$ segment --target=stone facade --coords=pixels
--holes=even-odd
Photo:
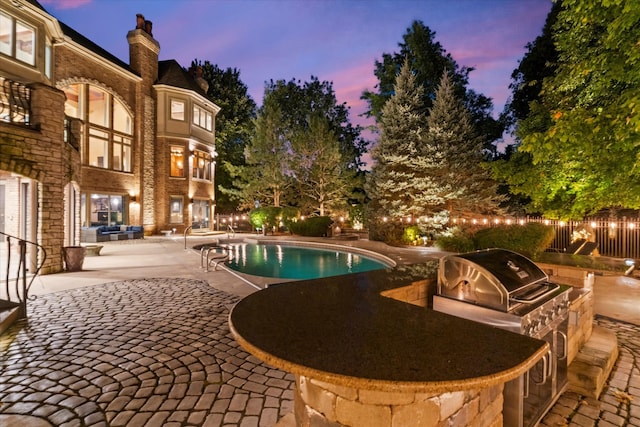
[[[26,212],[34,212],[39,204],[40,214],[23,218],[18,215],[6,215],[12,222],[5,223],[5,230],[14,230],[19,234],[29,237],[28,230],[22,229],[36,227],[40,230],[45,230],[38,242],[47,251],[47,258],[41,271],[45,274],[62,270],[62,248],[65,236],[64,221],[64,187],[74,177],[79,176],[80,166],[80,158],[78,153],[64,141],[64,116],[53,112],[64,111],[65,96],[61,91],[43,84],[31,85],[32,119],[32,127],[18,126],[0,121],[0,179],[9,190],[9,199],[5,201],[5,206],[22,206]],[[29,194],[22,194],[20,186],[32,182],[39,182],[38,191],[29,185]],[[34,218],[39,222],[35,225]],[[34,259],[32,263],[39,262]]]
[[[167,110],[159,111],[158,97],[164,99],[167,90],[185,101],[185,115],[180,129],[172,134],[174,140],[184,145],[186,154],[195,149],[215,155],[214,126],[197,126],[192,118],[193,106],[197,105],[214,119],[219,108],[208,99],[195,80],[176,63],[170,79],[162,75],[159,58],[160,44],[151,35],[151,23],[141,15],[131,18],[131,30],[126,34],[130,52],[129,64],[113,56],[80,34],[59,22],[34,0],[18,0],[0,4],[3,15],[33,29],[33,63],[20,57],[3,55],[0,64],[0,82],[10,83],[0,87],[6,94],[0,98],[0,193],[4,199],[5,212],[0,212],[0,232],[41,244],[48,254],[41,273],[59,272],[63,269],[62,247],[80,244],[81,227],[101,225],[143,225],[147,235],[168,227],[170,194],[179,195],[185,200],[180,224],[170,224],[182,231],[188,227],[192,219],[190,201],[196,196],[212,210],[215,202],[213,175],[204,180],[191,178],[192,168],[186,163],[183,178],[168,182],[170,152],[167,148]],[[14,120],[6,113],[12,109],[15,97],[7,89],[15,86],[25,90],[19,104],[31,110]],[[91,107],[96,93],[104,95],[104,105],[101,119],[95,122]],[[103,197],[107,204],[96,214],[95,197]],[[92,164],[91,149],[98,153],[97,162]],[[31,266],[40,263],[35,254]],[[126,129],[115,128],[125,122]],[[160,133],[158,123],[163,123]]]
[[[503,385],[497,385],[482,389],[436,394],[390,391],[377,391],[358,389],[326,383],[303,376],[296,376],[295,409],[296,425],[302,427],[338,427],[342,426],[391,427],[415,426],[432,427],[456,426],[481,427],[502,427]]]

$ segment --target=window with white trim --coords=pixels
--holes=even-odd
[[[185,121],[185,101],[179,100],[171,99],[170,104],[170,116],[172,120]]]
[[[209,131],[212,131],[213,127],[213,114],[199,106],[194,104],[193,113],[193,123],[196,125]]]
[[[10,56],[20,61],[30,65],[35,65],[36,32],[35,28],[7,14],[0,13],[0,53]]]
[[[170,196],[170,218],[169,222],[173,224],[183,224],[183,196]]]
[[[95,167],[125,172],[132,172],[132,152],[133,134],[132,117],[128,110],[122,102],[105,89],[86,83],[71,84],[63,89],[67,98],[65,105],[65,115],[81,119],[87,124],[84,129],[85,135],[82,156],[83,163]]]

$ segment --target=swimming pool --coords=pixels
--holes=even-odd
[[[226,245],[229,258],[224,264],[234,270],[248,275],[289,279],[311,279],[388,268],[389,264],[373,259],[362,254],[327,248],[322,249],[309,247],[271,244],[238,243]]]

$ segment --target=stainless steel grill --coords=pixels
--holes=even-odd
[[[569,287],[550,282],[548,276],[529,259],[515,252],[503,249],[490,249],[470,253],[441,257],[438,273],[438,291],[433,303],[435,310],[547,341],[550,347],[549,353],[533,368],[523,376],[505,385],[504,412],[504,425],[508,427],[527,427],[535,425],[552,405],[567,385],[567,334],[569,302]]]

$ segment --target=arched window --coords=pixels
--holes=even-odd
[[[132,117],[123,103],[109,92],[102,88],[88,83],[78,83],[70,85],[63,89],[67,97],[65,105],[65,115],[81,119],[86,123],[81,154],[82,154],[83,163],[90,166],[126,172],[132,172]]]

